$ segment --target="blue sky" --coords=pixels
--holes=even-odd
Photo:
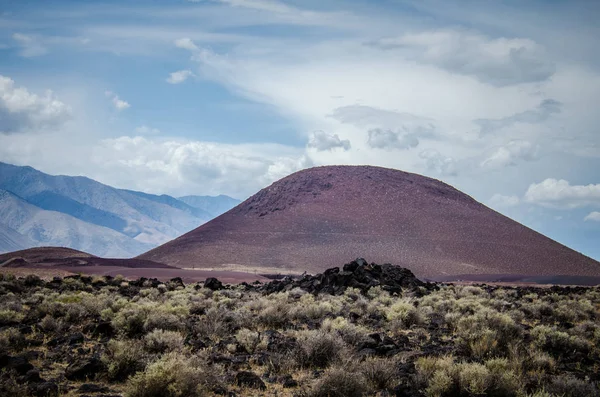
[[[589,1],[368,1],[184,0],[176,1],[0,1],[0,161],[33,166],[45,172],[87,176],[118,187],[175,195],[224,193],[243,199],[278,178],[305,167],[330,164],[373,164],[416,172],[446,181],[493,208],[584,253],[600,259],[600,62],[598,50],[600,3]]]

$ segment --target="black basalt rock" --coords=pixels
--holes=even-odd
[[[256,287],[259,291],[268,294],[300,288],[312,294],[325,293],[335,295],[341,295],[349,288],[357,288],[364,294],[371,288],[378,286],[392,294],[400,294],[404,289],[413,290],[419,295],[437,288],[434,284],[425,283],[420,280],[408,269],[388,264],[381,265],[373,263],[369,264],[366,260],[360,258],[344,265],[341,272],[338,267],[327,269],[323,273],[312,276],[306,275],[299,279],[288,277]]]
[[[224,289],[224,287],[221,281],[220,281],[216,278],[210,277],[212,278],[207,278],[204,283],[204,287],[214,291]]]

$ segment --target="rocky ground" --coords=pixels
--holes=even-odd
[[[0,275],[0,396],[125,396],[136,397],[225,395],[322,396],[596,396],[600,394],[600,288],[558,287],[545,288],[421,283],[408,269],[358,260],[318,275],[283,279],[266,283],[223,285],[217,278],[186,286],[179,278],[163,283],[155,279],[126,280],[119,277],[71,276],[44,281],[36,276],[16,277]]]

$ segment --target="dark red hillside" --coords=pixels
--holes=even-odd
[[[330,166],[304,170],[277,181],[228,212],[192,231],[138,257],[178,267],[218,267],[235,264],[251,267],[275,267],[299,271],[317,272],[361,256],[378,263],[391,263],[408,267],[419,277],[428,277],[458,274],[505,274],[550,275],[564,274],[590,276],[600,276],[600,264],[486,207],[467,195],[438,180],[396,170],[369,166]]]

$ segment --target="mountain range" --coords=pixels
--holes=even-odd
[[[61,176],[49,175],[29,167],[17,166],[0,162],[0,253],[38,246],[59,246],[84,251],[101,257],[131,257],[153,248],[195,228],[235,206],[239,201],[227,196],[187,196],[180,199],[166,195],[157,195],[115,188],[85,177]]]

